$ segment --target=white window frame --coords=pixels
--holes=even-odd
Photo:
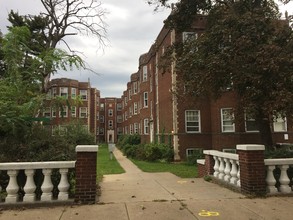
[[[86,90],[79,90],[79,92],[81,100],[88,100],[88,91]]]
[[[147,74],[148,76],[148,72],[147,65],[146,65],[144,66],[143,67],[143,72],[142,70],[143,74],[143,78],[142,76],[143,79],[143,82],[147,81],[148,77]]]
[[[197,39],[198,38],[198,34],[195,32],[183,32],[182,34],[182,38],[183,42],[185,42],[192,39]]]
[[[191,148],[187,148],[186,151],[186,157],[188,157],[192,156],[196,153],[203,153],[203,149],[201,148],[197,148],[189,147]]]
[[[71,109],[71,117],[76,117],[76,106],[72,106]]]
[[[122,115],[117,115],[117,123],[122,123],[123,117],[122,119]]]
[[[134,82],[133,85],[133,93],[136,94],[137,94],[138,90],[137,86],[137,82]]]
[[[273,128],[274,132],[287,132],[287,120],[285,116],[284,118],[279,115],[276,117],[277,116],[273,116]],[[283,129],[280,129],[281,128]]]
[[[113,109],[108,109],[108,116],[111,117],[113,116]]]
[[[252,123],[256,123],[256,120],[255,119],[250,117],[246,114],[245,114],[244,118],[245,116],[245,131],[248,132],[259,132],[259,130],[255,129],[257,130],[249,130],[248,127],[250,127],[246,124],[250,122]]]
[[[87,118],[87,113],[88,115],[87,108],[88,107],[80,107],[79,110],[79,118]]]
[[[185,113],[185,132],[188,133],[200,133],[201,131],[200,114],[200,110],[186,110]],[[188,113],[195,113],[195,115],[192,115]],[[192,116],[197,117],[197,121],[196,118],[192,118],[194,117]],[[195,123],[197,123],[197,125],[192,125]],[[192,130],[195,129],[197,130]]]
[[[150,119],[146,118],[144,120],[144,134],[147,135],[149,134],[149,120]]]
[[[224,133],[235,132],[235,128],[234,117],[233,108],[221,108],[221,131]],[[232,113],[229,115],[233,116],[229,118],[224,118],[226,117],[225,111],[229,111]],[[231,129],[226,129],[229,128]]]
[[[71,88],[71,97],[72,99],[76,99],[76,88]]]
[[[133,104],[133,114],[136,115],[138,114],[138,104],[139,103],[135,102]]]
[[[117,103],[117,111],[122,111],[122,103]]]
[[[51,108],[50,107],[46,107],[44,110],[43,115],[44,117],[49,118],[51,117]]]
[[[52,115],[51,113],[53,119],[54,118],[57,116],[57,111],[55,107],[53,107],[52,110]]]
[[[104,123],[105,119],[104,115],[100,115],[100,123]]]
[[[109,129],[113,129],[113,120],[108,120],[108,125]]]
[[[144,102],[143,103],[143,107],[146,108],[148,107],[148,92],[144,92],[143,94],[143,98]]]
[[[104,135],[104,128],[100,128],[99,130],[99,134],[102,135]]]
[[[68,87],[60,87],[60,96],[63,97],[67,98],[68,96]]]
[[[138,134],[139,132],[139,124],[138,123],[134,123],[134,134]]]
[[[57,87],[53,87],[52,90],[52,97],[56,97],[57,95]]]
[[[133,124],[130,124],[129,128],[129,132],[131,136],[133,133]]]

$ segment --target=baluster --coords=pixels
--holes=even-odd
[[[273,174],[274,168],[275,170],[275,165],[270,165],[272,166],[267,166],[267,174],[266,179],[267,187],[267,191],[269,194],[273,194],[278,192],[278,191],[275,185],[276,184],[276,180]]]
[[[6,189],[7,195],[6,199],[5,200],[6,203],[16,203],[18,200],[18,195],[19,187],[17,183],[17,179],[18,170],[8,170],[7,173],[9,177],[9,183]]]
[[[213,169],[214,167],[214,172],[213,176],[217,178],[218,178],[219,172],[219,161],[217,156],[213,156],[215,163]]]
[[[31,169],[27,169],[29,170],[25,170],[25,174],[27,178],[26,179],[26,183],[24,187],[24,190],[25,194],[23,198],[23,202],[34,202],[36,197],[35,194],[36,186],[34,180],[34,176],[35,170]]]
[[[225,175],[224,177],[224,181],[229,182],[231,177],[230,173],[231,171],[230,159],[226,158],[224,158],[225,163],[225,167],[224,171]]]
[[[60,183],[59,183],[58,187],[59,191],[58,200],[68,200],[69,195],[68,194],[68,190],[70,186],[68,182],[67,173],[68,173],[68,169],[60,169],[59,171],[61,175]]]
[[[237,163],[238,170],[237,175],[237,186],[240,187],[241,187],[241,183],[240,174],[240,168],[239,161],[235,162]]]
[[[219,156],[220,164],[219,169],[219,173],[218,178],[222,180],[223,180],[225,175],[224,172],[225,167],[224,164],[224,159],[220,157]]]
[[[291,192],[291,188],[289,187],[290,179],[289,179],[287,174],[287,170],[289,167],[289,165],[282,165],[280,166],[281,172],[281,173],[279,181],[281,185],[280,186],[280,191],[283,193],[289,193]]]
[[[44,176],[43,185],[42,183],[41,190],[42,190],[41,201],[51,201],[52,199],[52,195],[53,185],[51,180],[51,176],[52,170],[50,169],[43,169],[42,172]]]
[[[231,176],[230,183],[234,185],[237,185],[237,179],[238,181],[237,176],[238,171],[237,169],[237,165],[235,160],[230,160],[232,165],[232,168],[230,174]]]

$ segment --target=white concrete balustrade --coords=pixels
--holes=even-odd
[[[236,187],[240,187],[240,175],[239,162],[239,158],[238,154],[227,153],[214,150],[206,150],[205,149],[204,154],[213,156],[214,162],[215,160],[214,167],[213,166],[214,170],[213,176],[218,179],[226,182]]]
[[[34,175],[36,171],[41,169],[44,177],[41,187],[42,194],[41,195],[40,201],[52,201],[53,199],[52,192],[54,187],[51,178],[53,168],[59,170],[61,177],[60,181],[56,187],[59,189],[58,200],[69,200],[68,191],[70,186],[68,182],[67,174],[69,169],[75,168],[75,161],[54,161],[50,162],[29,162],[7,163],[0,163],[0,171],[7,171],[7,175],[9,176],[9,181],[6,189],[1,189],[6,191],[7,195],[5,199],[5,203],[15,203],[20,202],[18,193],[21,186],[18,185],[17,178],[20,170],[24,170],[24,174],[26,175],[26,180],[25,184],[23,188],[24,194],[23,201],[21,202],[28,203],[32,203],[36,202],[36,196],[35,192],[37,187],[34,179]]]
[[[290,182],[292,181],[288,175],[287,170],[291,167],[293,167],[293,158],[285,158],[283,159],[265,159],[264,161],[266,166],[267,174],[266,178],[267,188],[267,193],[271,195],[280,194],[286,194],[293,193],[293,186],[290,187]],[[278,167],[280,170],[280,175],[279,180],[275,178],[274,172]]]

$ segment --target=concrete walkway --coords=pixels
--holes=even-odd
[[[127,173],[115,175],[106,175],[101,184],[102,194],[99,200],[98,204],[92,205],[79,206],[29,209],[23,210],[5,210],[0,213],[0,219],[6,220],[27,219],[31,220],[38,219],[63,220],[71,219],[76,220],[82,219],[87,220],[95,219],[102,220],[180,220],[210,219],[237,220],[255,220],[259,219],[278,220],[291,220],[292,216],[290,213],[293,206],[293,197],[271,197],[263,199],[250,199],[238,193],[236,193],[212,183],[206,182],[204,180],[195,178],[187,179],[182,179],[170,173],[145,173],[141,171],[130,161],[122,155],[120,151],[116,150],[113,153]]]

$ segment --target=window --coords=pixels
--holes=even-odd
[[[137,82],[134,82],[133,85],[133,91],[135,95],[138,91],[137,84]]]
[[[132,94],[131,87],[128,92],[129,92],[129,100],[131,100],[131,96]]]
[[[274,132],[286,132],[287,130],[287,125],[286,118],[284,118],[280,115],[276,116],[274,116],[273,119],[273,124]]]
[[[113,127],[113,120],[109,120],[108,123],[109,130],[110,129],[114,128]]]
[[[76,117],[76,108],[77,107],[73,106],[71,108],[71,117]]]
[[[43,115],[44,117],[49,118],[51,117],[51,108],[50,107],[46,107],[44,110]]]
[[[133,112],[132,111],[132,106],[130,106],[129,109],[129,117],[131,117]]]
[[[134,102],[133,109],[133,114],[136,115],[137,115],[138,111],[138,106],[137,102]]]
[[[121,103],[117,103],[117,111],[121,111],[122,109],[122,104]]]
[[[102,135],[104,135],[104,128],[100,128],[99,130],[99,134]]]
[[[145,66],[147,65],[143,66],[143,82],[147,81],[147,66]]]
[[[57,88],[55,87],[53,88],[52,89],[52,96],[55,97],[57,96]]]
[[[105,107],[104,103],[100,103],[100,111],[104,111],[104,107]]]
[[[121,127],[118,127],[117,130],[118,135],[124,134],[123,133],[123,131]]]
[[[82,118],[87,118],[87,107],[80,107],[79,112],[79,117]]]
[[[68,88],[66,87],[60,87],[60,96],[62,97],[66,97],[67,99],[68,95]]]
[[[222,109],[221,110],[221,118],[222,132],[235,132],[234,115],[232,108],[224,108]]]
[[[130,134],[133,134],[133,126],[134,125],[130,124],[130,129],[129,130]]]
[[[71,98],[74,99],[76,98],[76,88],[71,88]]]
[[[128,127],[126,125],[124,129],[125,134],[128,134]]]
[[[87,90],[81,90],[79,91],[80,93],[81,100],[87,100]]]
[[[254,132],[259,131],[258,128],[257,124],[254,118],[250,117],[249,115],[245,114],[245,127],[247,132]]]
[[[111,117],[113,116],[113,109],[108,109],[108,116]]]
[[[122,123],[122,115],[118,115],[117,118],[117,123]]]
[[[59,116],[62,117],[66,117],[64,118],[68,117],[68,107],[67,106],[63,106],[59,112]]]
[[[128,114],[126,110],[125,115],[125,119],[124,120],[126,121],[128,117]]]
[[[185,113],[185,129],[187,133],[195,133],[200,132],[200,111],[198,110],[186,110]]]
[[[139,128],[138,123],[134,123],[134,133],[137,134],[138,134],[139,130]]]
[[[99,120],[99,112],[97,110],[96,115],[96,120]]]
[[[100,123],[104,123],[104,116],[102,114],[100,117]]]
[[[196,155],[202,155],[203,153],[203,149],[201,148],[187,148],[186,151],[186,156],[188,157]]]
[[[190,40],[197,39],[198,36],[197,33],[193,32],[183,32],[183,36],[182,34],[183,38],[183,42],[189,41]]]
[[[144,92],[144,103],[143,107],[148,107],[148,92]]]
[[[144,134],[149,134],[149,120],[148,119],[144,119]]]
[[[56,117],[56,108],[52,108],[52,117]]]

